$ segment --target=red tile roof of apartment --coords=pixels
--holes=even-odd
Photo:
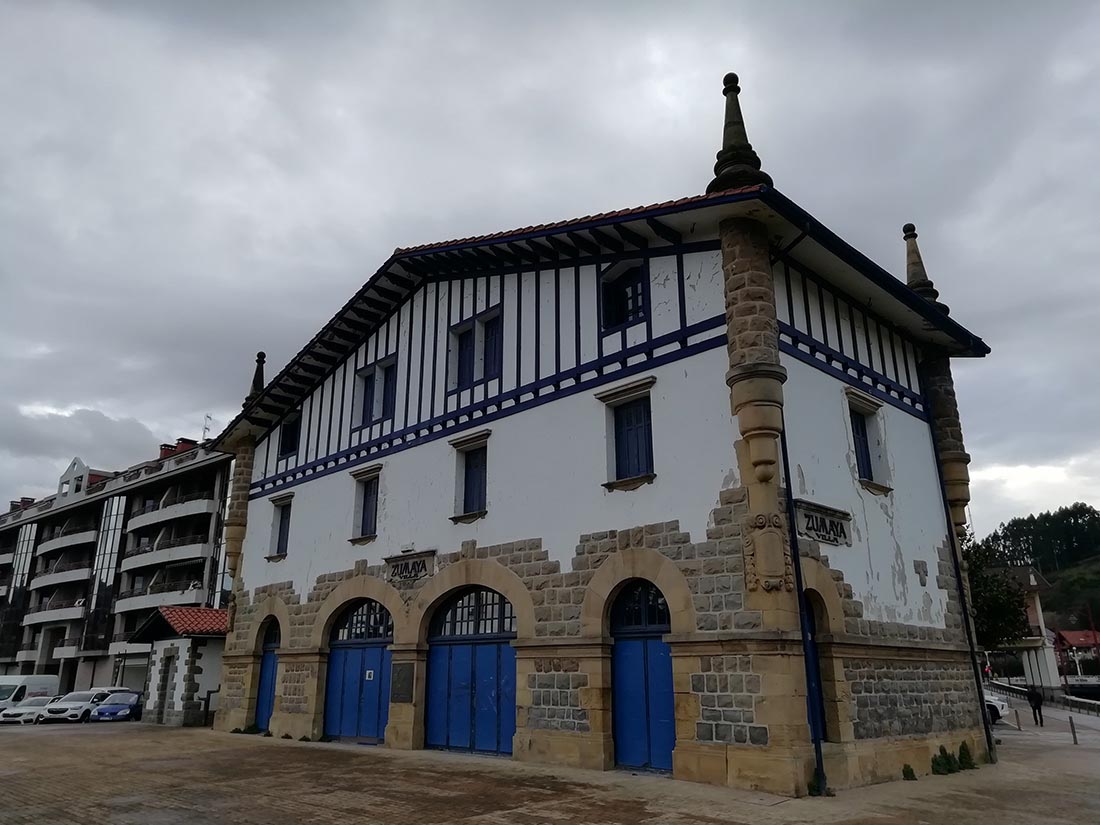
[[[179,636],[205,636],[226,635],[228,628],[228,614],[226,609],[220,609],[200,607],[183,607],[163,606],[158,609],[161,615]]]
[[[1100,643],[1100,632],[1096,632],[1087,630],[1061,630],[1057,632],[1068,646],[1078,648],[1091,647]]]

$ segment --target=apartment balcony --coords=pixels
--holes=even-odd
[[[11,583],[11,577],[5,577],[0,579],[0,599],[7,597]]]
[[[60,659],[70,659],[79,657],[81,652],[81,639],[78,637],[71,637],[62,640],[55,646],[51,654],[51,658]]]
[[[168,563],[206,558],[211,554],[211,543],[207,534],[199,534],[168,539],[145,547],[138,547],[127,551],[119,569],[125,571]]]
[[[45,587],[72,582],[86,581],[90,576],[93,564],[92,559],[60,563],[53,566],[46,572],[36,575],[30,582],[29,589],[33,590]]]
[[[180,580],[182,581],[157,583],[149,587],[120,592],[117,596],[114,609],[116,613],[159,608],[163,606],[200,606],[206,603],[208,592],[201,582],[190,580]]]
[[[149,505],[130,517],[127,526],[127,532],[183,517],[216,513],[218,505],[213,492],[200,492],[172,498]]]
[[[0,566],[10,565],[14,564],[14,550],[5,550],[0,552]]]
[[[39,642],[22,643],[14,658],[16,662],[36,662],[38,654]]]
[[[151,651],[151,644],[133,644],[129,642],[129,638],[133,635],[133,631],[115,634],[109,647],[108,651],[108,655],[114,656],[127,655],[148,655]]]
[[[67,621],[75,621],[83,618],[86,611],[86,602],[84,598],[68,600],[51,600],[48,604],[40,606],[29,612],[25,615],[22,621],[22,626],[28,626],[45,623]]]
[[[97,535],[97,529],[93,526],[82,525],[77,527],[68,528],[57,536],[46,541],[41,542],[36,550],[35,555],[42,555],[59,550],[84,544],[95,543]]]

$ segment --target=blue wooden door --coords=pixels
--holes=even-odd
[[[268,730],[270,721],[274,706],[278,665],[278,654],[274,649],[270,650],[265,649],[261,658],[259,684],[257,694],[255,726],[260,730],[264,731]]]
[[[429,648],[425,742],[427,747],[504,754],[511,754],[515,726],[516,654],[509,641],[514,637],[514,616],[510,604],[494,591],[476,588],[462,592],[442,609],[434,621]]]
[[[671,771],[675,737],[674,700],[670,647],[660,638],[670,630],[667,606],[659,590],[648,582],[636,580],[625,587],[612,608],[612,633],[614,640],[612,655],[613,732],[616,763],[624,767]]]
[[[332,646],[329,658],[324,720],[324,732],[327,736],[377,742],[383,741],[388,718],[391,653],[385,645]]]
[[[383,606],[371,600],[353,602],[337,619],[331,633],[325,697],[324,732],[326,736],[378,743],[383,741],[388,718],[391,664],[389,645],[392,641],[393,629],[392,618]]]

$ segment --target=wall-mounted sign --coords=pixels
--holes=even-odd
[[[795,503],[798,534],[814,541],[835,545],[851,546],[852,542],[850,513],[797,498]]]
[[[406,553],[385,558],[388,580],[398,582],[414,581],[434,574],[436,565],[436,550],[431,550],[412,553]]]

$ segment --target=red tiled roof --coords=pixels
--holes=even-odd
[[[1100,632],[1096,632],[1085,630],[1059,630],[1058,633],[1069,647],[1091,647],[1095,644],[1100,643]]]
[[[763,187],[759,185],[687,197],[644,206],[633,207],[555,222],[513,229],[480,236],[476,236],[395,249],[395,255],[424,251],[436,248],[485,242],[513,236],[546,231],[559,230],[573,225],[594,222],[609,221],[615,218],[623,218],[656,210],[685,207],[737,194],[762,191]]]
[[[228,628],[228,617],[227,610],[201,607],[183,607],[163,606],[158,609],[161,615],[179,636],[205,636],[226,635]]]

